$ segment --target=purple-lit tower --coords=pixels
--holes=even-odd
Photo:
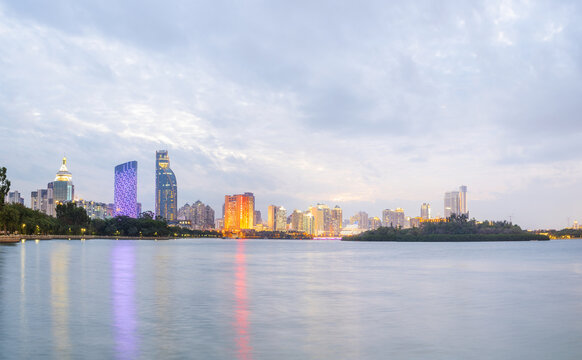
[[[137,193],[137,161],[132,161],[115,166],[114,196],[115,210],[114,216],[128,216],[134,218],[138,218]]]

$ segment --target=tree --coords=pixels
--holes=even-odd
[[[81,228],[87,228],[90,224],[91,221],[84,208],[80,207],[77,207],[75,203],[71,202],[68,202],[64,204],[57,204],[56,211],[57,219],[63,227],[60,231],[67,232],[72,232],[79,233],[81,230]]]
[[[9,192],[11,183],[10,182],[10,181],[6,179],[6,173],[7,169],[5,167],[1,167],[3,168],[0,168],[0,208],[1,210],[3,206],[5,201],[5,198]]]

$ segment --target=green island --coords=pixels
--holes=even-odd
[[[420,227],[404,229],[389,227],[381,227],[375,230],[367,231],[357,235],[343,237],[342,241],[383,241],[406,242],[467,242],[490,241],[519,241],[548,240],[551,238],[546,234],[540,234],[523,230],[517,225],[503,221],[489,221],[479,222],[474,219],[468,220],[467,215],[458,215],[454,214],[443,222],[428,222],[422,223]]]

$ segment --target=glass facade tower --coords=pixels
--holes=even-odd
[[[178,213],[177,208],[177,185],[176,178],[173,172],[170,168],[170,162],[167,150],[156,151],[156,188],[155,211],[156,217],[159,216],[168,221],[177,221],[177,217]]]
[[[137,191],[137,172],[138,166],[137,161],[132,161],[115,166],[114,174],[114,199],[115,209],[114,216],[126,216],[134,218],[138,218]]]

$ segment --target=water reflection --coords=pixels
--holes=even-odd
[[[137,357],[138,351],[138,345],[136,331],[135,280],[135,272],[134,268],[135,262],[134,244],[119,240],[113,248],[111,256],[112,274],[112,287],[114,320],[116,351],[117,358],[122,359],[132,359]]]
[[[252,348],[250,344],[250,335],[249,312],[247,289],[246,259],[245,250],[245,239],[239,239],[237,243],[237,250],[235,260],[236,269],[235,276],[235,327],[236,333],[237,355],[238,359],[252,359]]]
[[[57,359],[69,359],[71,356],[71,345],[69,333],[69,293],[68,284],[69,258],[70,246],[67,244],[59,244],[51,255],[51,301],[53,329],[53,335]],[[23,249],[26,244],[22,244]]]

